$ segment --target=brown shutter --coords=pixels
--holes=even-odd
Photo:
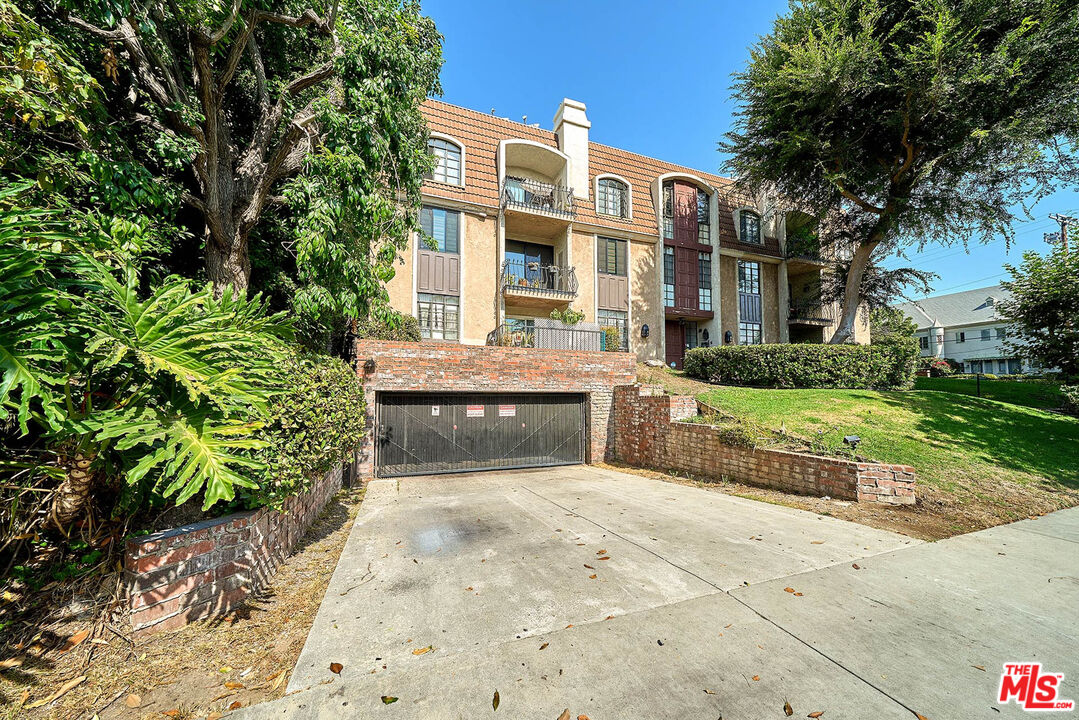
[[[676,244],[694,244],[698,242],[697,188],[695,186],[679,182],[674,182],[674,240]]]
[[[689,248],[675,247],[675,308],[698,309],[698,251]]]
[[[417,291],[423,293],[459,295],[460,258],[458,254],[437,252],[424,248],[419,251],[417,262]]]

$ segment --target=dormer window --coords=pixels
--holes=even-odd
[[[755,244],[762,244],[761,227],[761,219],[758,213],[748,210],[743,210],[739,213],[740,229],[740,241],[744,243]]]
[[[985,302],[985,306],[988,307],[994,307],[995,305],[996,299],[992,296],[990,296],[986,298]]]
[[[462,162],[462,152],[460,146],[450,141],[439,138],[430,138],[428,145],[429,153],[435,157],[436,165],[428,178],[437,182],[459,186],[463,185]]]
[[[702,244],[711,244],[710,221],[710,196],[702,190],[698,190],[697,195],[697,208],[698,242]]]
[[[597,184],[597,213],[622,218],[629,218],[629,202],[628,187],[625,183],[613,178],[600,178]]]

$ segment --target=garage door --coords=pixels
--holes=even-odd
[[[585,397],[579,394],[467,394],[381,393],[377,399],[376,460],[378,475],[384,477],[406,475],[573,464],[585,462]]]

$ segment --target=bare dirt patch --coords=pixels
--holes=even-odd
[[[342,491],[331,501],[293,554],[282,563],[270,586],[232,614],[134,641],[109,629],[78,622],[46,629],[50,638],[69,638],[89,628],[92,634],[66,653],[62,643],[49,643],[37,656],[5,648],[2,658],[25,657],[19,665],[5,668],[0,659],[0,718],[87,720],[96,716],[103,720],[143,720],[169,718],[176,720],[217,717],[231,709],[271,700],[282,696],[361,503],[363,487]],[[81,677],[86,678],[55,700],[33,709],[29,705],[46,698]]]

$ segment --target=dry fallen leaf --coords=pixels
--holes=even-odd
[[[853,563],[852,566],[852,568],[857,570],[861,569],[859,565],[857,563]]]
[[[797,597],[802,597],[803,595],[804,594],[800,592],[796,592],[792,594]]]
[[[385,704],[391,704],[397,702],[398,698],[394,696],[381,696],[381,701]]]
[[[471,586],[469,586],[465,589],[468,591],[473,591],[473,587]]]
[[[125,700],[126,706],[130,708],[138,708],[141,704],[141,699],[139,695],[133,694],[129,694]]]
[[[584,567],[588,569],[594,569],[594,567],[590,565],[586,564],[584,564]]]
[[[22,707],[29,698],[30,694],[29,689],[24,689],[21,695],[18,703],[16,707]]]
[[[614,619],[614,616],[612,615],[608,615],[605,619],[605,620],[609,620]]]
[[[241,702],[237,700],[230,704],[228,707],[229,710],[233,710],[238,709],[242,707],[242,703]]]
[[[588,716],[584,714],[580,714],[579,716],[578,714],[577,720],[591,720]]]
[[[224,687],[231,689],[242,689],[245,687],[243,683],[232,681],[224,683]]]
[[[569,629],[573,627],[574,626],[571,622],[571,624],[568,624],[565,629]]]
[[[784,592],[790,593],[794,593],[795,592],[794,588],[790,587],[785,587],[784,590]]]
[[[36,701],[26,706],[29,709],[39,707],[47,704],[57,699],[86,680],[88,676],[82,675],[71,680],[66,683],[48,698]]]
[[[492,706],[493,710],[497,710],[500,704],[500,700],[499,691],[495,690],[492,701]]]
[[[167,717],[174,718],[180,715],[180,709],[174,709],[161,713]],[[237,702],[235,703],[238,707],[239,703]]]
[[[753,682],[754,680],[755,682],[760,680],[760,676],[758,675],[754,675],[752,678]]]
[[[985,667],[980,665],[972,665],[972,667],[973,667],[980,670],[984,672],[986,671]]]
[[[64,646],[60,648],[59,653],[62,654],[66,653],[73,649],[83,642],[90,635],[90,630],[86,629],[75,634],[69,637]]]
[[[213,711],[208,715],[206,720],[220,720],[223,718],[223,714],[217,711]]]
[[[9,668],[18,667],[22,665],[24,660],[20,657],[12,657],[0,662],[0,670]]]
[[[711,690],[706,688],[704,691],[707,694],[714,695],[715,693],[715,692]]]
[[[539,648],[539,650],[543,650],[547,648],[549,645],[549,643],[548,642],[544,642]]]
[[[413,650],[412,655],[422,655],[433,650],[433,646],[429,646],[420,648]]]
[[[815,544],[817,545],[824,544],[825,541],[821,540],[815,540],[810,542],[812,543],[810,544]]]
[[[597,555],[603,555],[607,553],[608,552],[604,549],[601,549],[596,552]]]
[[[919,720],[929,720],[928,718],[924,716],[919,713],[915,712],[916,718]]]
[[[790,704],[789,701],[785,701],[784,707],[784,711],[785,715],[789,717],[793,715],[793,709]]]
[[[571,716],[568,708],[566,708],[559,716],[556,720],[570,720]]]
[[[343,665],[340,663],[334,662],[329,665],[331,672],[336,674],[340,674],[343,669]]]
[[[287,676],[287,673],[282,672],[277,678],[273,681],[272,690],[276,690],[281,684]]]
[[[593,574],[589,576],[589,579],[596,579],[597,577],[597,575],[595,574]]]
[[[610,558],[610,556],[601,556],[603,557],[599,557],[598,560],[603,561],[609,560]]]
[[[807,715],[808,718],[814,718],[812,719],[820,718],[824,713],[824,711],[816,711]]]

